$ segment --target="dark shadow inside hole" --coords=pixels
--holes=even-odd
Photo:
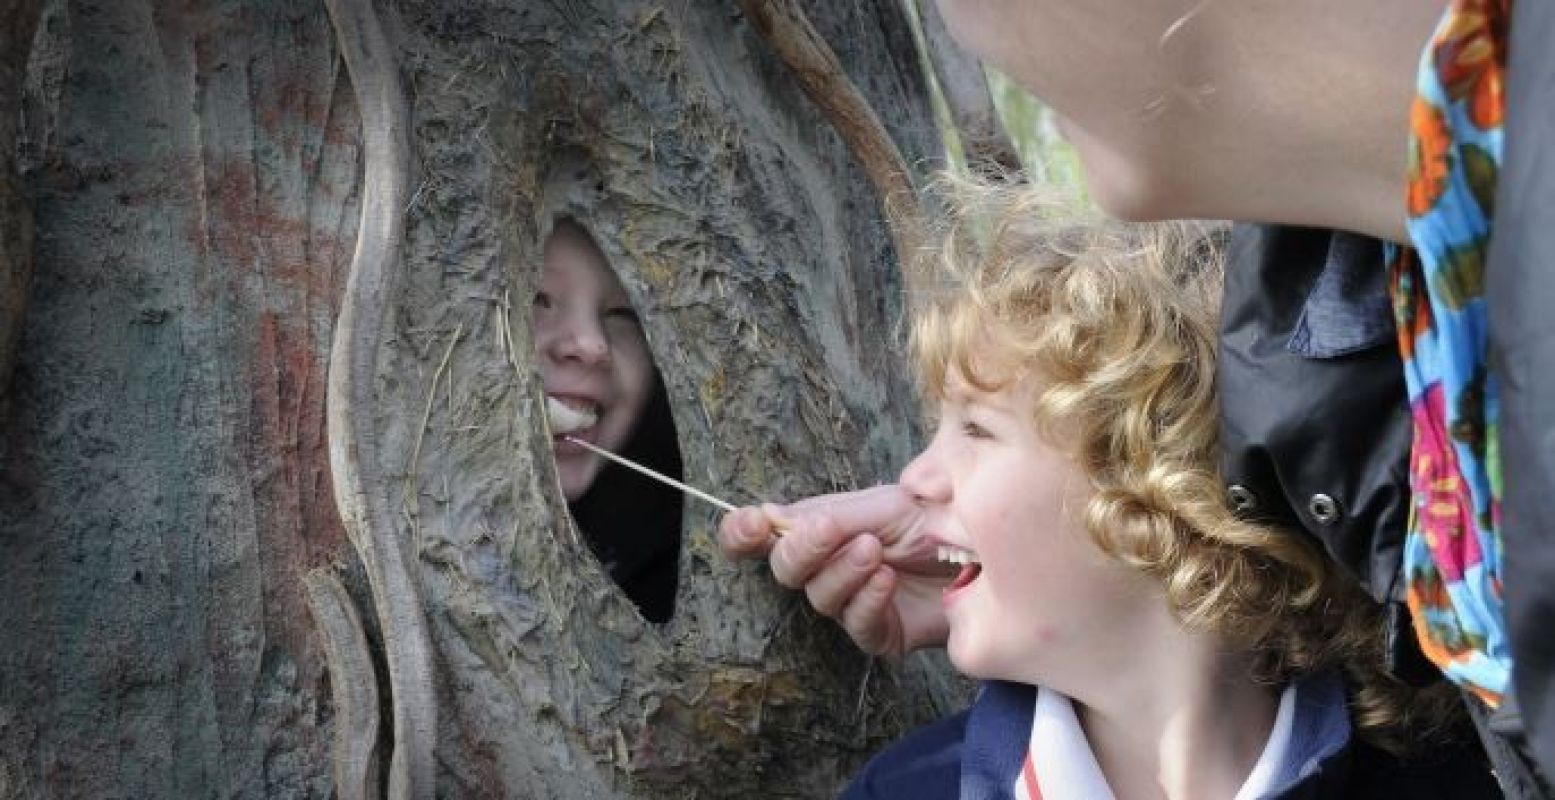
[[[542,273],[531,316],[536,352],[549,404],[559,401],[595,420],[575,435],[678,480],[683,472],[677,436],[664,383],[646,343],[641,324],[608,260],[586,228],[571,218],[558,219],[544,245]],[[556,442],[552,451],[572,518],[604,568],[650,622],[661,623],[672,618],[677,587],[683,501],[679,491],[564,442]]]
[[[595,553],[612,577],[650,622],[667,622],[673,614],[677,583],[683,499],[678,491],[618,465],[606,465],[587,494],[568,508]],[[641,429],[621,455],[680,481],[683,474],[676,435],[663,385],[659,382]]]

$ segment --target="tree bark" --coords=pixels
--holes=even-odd
[[[363,209],[355,250],[331,350],[327,405],[330,460],[337,506],[348,535],[366,570],[384,644],[393,735],[388,788],[391,800],[433,797],[435,777],[433,758],[436,730],[432,659],[423,593],[416,577],[416,542],[401,535],[389,503],[393,488],[385,473],[385,451],[373,424],[380,411],[375,380],[383,342],[394,320],[394,297],[402,267],[406,209],[411,177],[410,113],[394,50],[372,0],[325,0],[360,109],[364,157]]]
[[[589,226],[635,302],[670,394],[688,481],[735,500],[781,499],[889,480],[916,444],[916,402],[893,334],[904,302],[890,234],[861,164],[732,0],[668,4],[633,0],[53,0],[44,4],[27,72],[17,159],[37,222],[36,267],[3,434],[10,447],[0,475],[0,625],[13,638],[0,652],[0,796],[339,796],[598,797],[829,797],[874,748],[964,697],[940,659],[869,660],[756,564],[729,564],[715,550],[713,509],[687,505],[676,615],[665,625],[646,624],[578,539],[556,488],[527,329],[542,231],[561,213]],[[805,11],[910,165],[938,160],[940,150],[898,2],[805,5]],[[342,12],[369,14],[383,35],[375,67],[360,71]],[[387,186],[378,136],[398,117],[408,152]],[[400,637],[422,625],[424,651]]]
[[[31,208],[21,189],[16,161],[18,125],[21,115],[24,75],[41,8],[41,0],[0,0],[0,18],[7,21],[0,33],[0,418],[5,415],[9,406],[9,387],[16,346],[21,331],[31,279],[33,240],[33,220]],[[0,459],[4,459],[8,448],[0,441]]]
[[[961,138],[967,163],[975,170],[1018,171],[1021,167],[1018,153],[999,116],[981,63],[950,36],[935,0],[912,0],[919,13],[929,64],[934,73],[949,112],[951,123]]]

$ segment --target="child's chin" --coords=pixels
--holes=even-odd
[[[983,679],[989,678],[984,660],[978,657],[978,651],[964,640],[958,640],[953,630],[946,647],[947,656],[957,671],[970,678]]]
[[[588,474],[581,474],[583,470],[577,470],[577,474],[562,474],[561,479],[562,492],[566,502],[571,503],[576,502],[587,493],[592,484],[594,477],[591,470]]]

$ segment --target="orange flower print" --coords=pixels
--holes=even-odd
[[[1429,298],[1424,291],[1417,290],[1423,278],[1418,252],[1410,249],[1401,249],[1398,255],[1388,266],[1388,285],[1402,358],[1406,361],[1413,359],[1416,341],[1431,330],[1434,318]]]
[[[1422,217],[1432,209],[1443,193],[1452,164],[1452,138],[1442,110],[1418,97],[1411,108],[1411,140],[1407,195],[1407,210],[1411,217]]]
[[[1509,12],[1506,0],[1462,0],[1447,26],[1437,34],[1434,50],[1437,70],[1448,98],[1454,102],[1464,102],[1471,122],[1480,129],[1487,130],[1501,125],[1503,118],[1503,72],[1506,56],[1498,44],[1506,41],[1505,25]]]

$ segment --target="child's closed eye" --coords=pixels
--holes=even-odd
[[[544,309],[551,309],[553,304],[551,296],[544,292],[537,292],[534,297],[532,303],[532,307]]]
[[[962,433],[969,438],[978,439],[989,439],[993,438],[991,433],[981,425],[972,421],[964,421],[961,425]]]
[[[611,308],[606,311],[606,315],[607,319],[629,322],[633,324],[640,324],[640,318],[636,311],[629,306],[620,306]]]

